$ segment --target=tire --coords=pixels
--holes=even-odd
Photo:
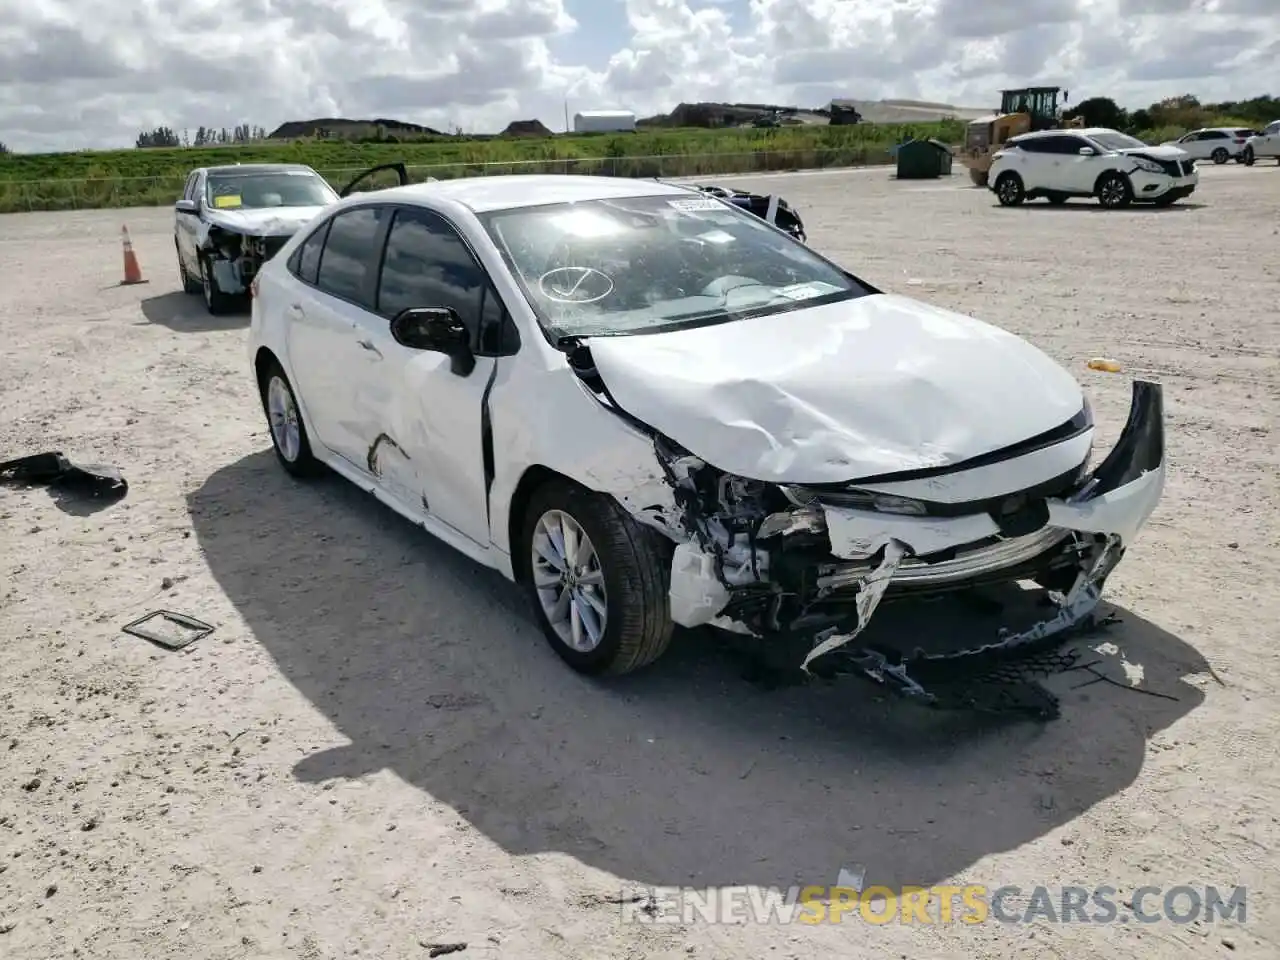
[[[1228,151],[1224,148],[1220,147],[1213,150],[1211,154],[1212,162],[1217,165],[1225,164],[1229,158]]]
[[[1025,189],[1021,179],[1016,173],[1008,172],[1000,175],[995,185],[995,189],[999,203],[1003,206],[1016,206],[1022,204],[1025,199]]]
[[[563,480],[551,480],[534,491],[523,518],[517,556],[521,575],[536,619],[553,650],[574,670],[585,675],[622,675],[654,662],[668,648],[674,627],[669,615],[670,551],[661,535],[638,524],[612,499]],[[579,582],[577,596],[584,599],[569,601],[564,620],[557,625],[552,618],[564,591],[563,580],[556,582],[556,566],[541,557],[558,557],[563,568],[563,552],[547,532],[560,536],[566,520],[584,536],[591,555],[584,558],[580,550],[577,559],[596,575],[599,584]],[[575,603],[582,603],[589,616],[575,616]],[[592,639],[589,620],[599,626],[598,636]],[[574,620],[578,626],[579,646],[574,646]],[[597,610],[605,610],[602,625]]]
[[[212,271],[208,257],[202,255],[199,259],[201,278],[200,288],[203,293],[206,308],[211,315],[220,316],[231,312],[238,306],[236,298],[220,289],[215,276]]]
[[[315,477],[323,472],[323,466],[314,456],[310,446],[308,433],[290,383],[279,363],[273,360],[263,373],[260,383],[260,396],[276,456],[282,467],[292,476],[299,478]],[[290,422],[296,428],[296,432],[289,429]]]
[[[1127,177],[1117,172],[1110,172],[1102,175],[1097,183],[1095,192],[1100,204],[1104,207],[1110,209],[1120,209],[1128,206],[1133,200],[1132,187]]]
[[[1254,165],[1255,161],[1255,155],[1251,146],[1246,146],[1242,153],[1243,161],[1245,165],[1250,166]]]
[[[203,293],[203,283],[197,278],[193,279],[188,273],[182,260],[180,251],[178,251],[178,265],[183,292],[190,295],[195,294]],[[178,250],[176,243],[175,250]]]

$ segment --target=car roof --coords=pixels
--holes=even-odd
[[[458,203],[477,213],[559,203],[652,196],[688,196],[690,187],[658,180],[578,175],[512,175],[467,177],[421,183],[353,195],[351,199],[375,197],[380,200],[409,202],[439,199]]]
[[[1046,138],[1052,136],[1089,134],[1093,132],[1103,132],[1104,128],[1092,128],[1088,129],[1074,128],[1061,128],[1038,131],[1021,134],[1011,138],[1009,142]]]
[[[207,173],[212,174],[224,175],[289,172],[315,172],[310,166],[302,164],[286,163],[251,163],[247,164],[234,164],[214,166],[204,168]]]

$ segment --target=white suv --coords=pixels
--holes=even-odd
[[[1122,208],[1135,201],[1167,206],[1195,192],[1199,176],[1194,162],[1183,149],[1167,146],[1151,146],[1118,131],[1105,128],[1047,130],[1011,138],[994,157],[987,182],[1003,206],[1013,206],[1042,197],[1057,205],[1075,197],[1096,197],[1103,207]]]
[[[1249,165],[1253,164],[1257,158],[1267,157],[1275,158],[1280,165],[1280,119],[1267,125],[1262,132],[1248,139],[1243,150],[1243,162]]]
[[[1224,164],[1233,158],[1242,163],[1250,130],[1234,127],[1196,129],[1175,140],[1166,142],[1162,145],[1185,150],[1194,160],[1210,160],[1216,164]]]

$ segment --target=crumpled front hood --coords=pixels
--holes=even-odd
[[[1127,148],[1118,152],[1127,155],[1142,155],[1165,160],[1180,160],[1189,159],[1190,154],[1181,148],[1168,144],[1164,144],[1157,146]]]
[[[1031,344],[999,328],[898,295],[876,294],[841,303],[676,332],[589,339],[594,364],[613,398],[626,411],[725,472],[766,481],[796,483],[838,482],[953,464],[1020,442],[1063,424],[1079,412],[1085,398],[1072,375]]]
[[[273,207],[230,210],[206,209],[205,216],[210,223],[227,230],[244,235],[267,237],[290,236],[324,210],[324,206],[306,206],[302,207]]]

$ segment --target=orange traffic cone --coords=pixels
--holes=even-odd
[[[146,283],[142,276],[140,267],[128,233],[127,226],[122,226],[122,238],[124,277],[120,285],[126,285]]]

